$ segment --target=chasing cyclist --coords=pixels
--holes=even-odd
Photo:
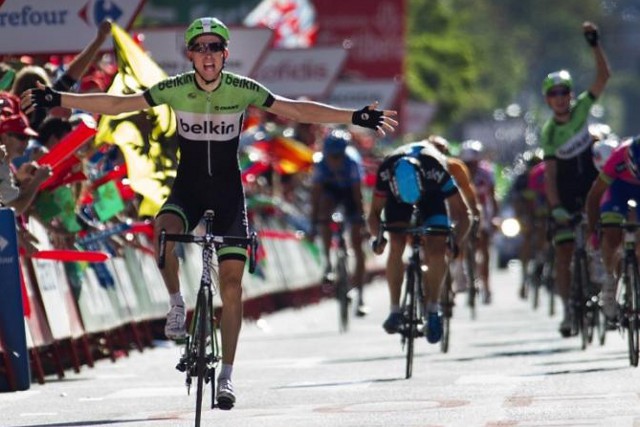
[[[469,229],[470,221],[469,209],[457,186],[446,169],[446,158],[430,143],[402,145],[386,157],[378,168],[374,195],[368,218],[368,223],[372,236],[378,236],[383,209],[386,225],[402,227],[409,226],[414,206],[418,207],[419,216],[417,225],[447,229],[454,223],[456,227],[455,243],[458,248],[462,247]],[[427,267],[424,277],[424,311],[427,315],[426,339],[430,343],[438,343],[443,334],[442,315],[439,299],[447,267],[447,237],[443,235],[428,235],[423,238],[424,261]],[[404,322],[400,307],[400,298],[404,269],[402,258],[406,243],[406,235],[402,233],[389,233],[390,246],[386,267],[386,274],[390,295],[390,314],[382,326],[388,334],[397,333]],[[379,241],[375,239],[372,244],[375,254],[382,254],[386,245],[386,240]]]
[[[490,244],[495,225],[494,217],[498,216],[498,205],[495,193],[495,178],[492,164],[485,159],[484,146],[480,140],[468,140],[462,143],[459,157],[465,164],[470,172],[481,211],[480,223],[478,232],[477,249],[480,255],[478,266],[479,279],[482,285],[482,302],[490,305],[492,295],[489,281],[490,261]]]
[[[364,215],[362,195],[362,182],[363,174],[361,161],[355,147],[349,145],[352,138],[350,133],[345,130],[336,129],[330,132],[324,139],[321,159],[315,164],[312,177],[311,210],[312,233],[310,237],[315,236],[315,230],[319,229],[326,261],[325,280],[330,281],[331,266],[330,262],[331,232],[329,224],[332,213],[338,209],[342,209],[350,229],[351,250],[353,250],[356,262],[352,285],[358,290],[356,314],[360,316],[366,315],[369,309],[364,305],[363,292],[363,286],[365,270],[365,258],[362,246],[362,236],[364,221]]]
[[[603,311],[611,325],[616,323],[618,315],[618,309],[616,301],[617,279],[619,275],[620,248],[622,244],[622,230],[617,227],[606,227],[606,225],[617,225],[621,224],[629,212],[628,200],[640,201],[640,139],[636,137],[624,140],[619,146],[613,149],[613,143],[607,140],[601,141],[600,149],[611,150],[610,156],[604,164],[597,179],[593,184],[588,194],[586,206],[589,232],[595,232],[598,221],[605,225],[601,230],[600,245],[606,276],[602,284],[600,299]],[[640,214],[636,209],[636,215]]]
[[[546,100],[553,113],[553,117],[546,122],[542,130],[541,146],[544,152],[546,194],[553,218],[558,226],[554,241],[556,248],[556,258],[555,266],[557,290],[564,303],[564,317],[560,324],[559,331],[563,337],[569,337],[572,331],[569,300],[571,275],[570,270],[570,263],[574,248],[573,232],[568,223],[572,215],[584,208],[587,193],[597,175],[592,159],[592,138],[589,133],[587,124],[589,112],[596,99],[601,95],[610,76],[610,70],[603,50],[599,42],[599,33],[595,25],[589,22],[584,22],[583,29],[586,40],[592,49],[596,64],[596,77],[589,90],[581,93],[575,100],[572,95],[573,81],[568,71],[564,70],[551,73],[543,80],[542,90]]]
[[[71,94],[40,85],[22,95],[23,107],[27,113],[37,108],[52,108],[58,106],[111,115],[146,109],[157,105],[169,104],[176,114],[180,152],[180,161],[171,193],[156,218],[155,230],[157,236],[162,229],[171,234],[194,230],[206,209],[213,209],[215,213],[214,234],[248,236],[248,227],[244,195],[237,155],[240,133],[245,112],[250,105],[299,122],[354,124],[374,129],[383,137],[387,131],[393,131],[397,123],[392,117],[397,112],[376,110],[376,103],[356,111],[304,100],[293,100],[273,94],[257,81],[223,70],[229,54],[230,33],[226,25],[214,17],[198,18],[186,29],[185,36],[187,55],[193,66],[193,71],[171,77],[154,85],[143,92],[129,95],[91,94]],[[246,247],[225,246],[217,249],[222,305],[221,327],[223,362],[218,383],[217,399],[228,407],[234,406],[235,398],[231,376],[242,319],[242,280],[247,252]],[[174,339],[185,336],[185,305],[180,290],[177,259],[173,253],[174,244],[167,244],[166,266],[161,271],[170,296],[170,307],[165,328],[166,337]]]

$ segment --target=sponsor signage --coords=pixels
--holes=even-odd
[[[299,49],[277,49],[271,50],[259,66],[253,77],[274,93],[280,95],[290,97],[308,97],[316,99],[322,99],[326,97],[340,72],[347,58],[347,51],[340,47],[323,47],[321,48]]]
[[[377,0],[364,3],[357,1],[333,0],[314,0],[319,31],[316,46],[333,46],[340,45],[349,50],[348,59],[343,72],[350,77],[375,79],[382,78],[391,78],[402,76],[405,53],[405,40],[404,42],[406,0]]]
[[[99,23],[109,18],[123,28],[129,28],[145,0],[58,0],[54,1],[32,0],[5,0],[0,2],[0,55],[47,54],[75,53],[81,51],[95,36]]]
[[[333,87],[327,102],[331,104],[346,108],[355,108],[359,109],[378,100],[380,109],[392,109],[400,88],[400,83],[390,79],[387,80],[374,80],[351,82],[338,82]]]
[[[157,64],[170,76],[192,70],[192,66],[186,55],[184,36],[185,27],[143,28],[135,30],[143,35],[143,47]],[[231,40],[229,46],[230,53],[225,66],[226,70],[239,74],[248,76],[252,73],[260,59],[270,45],[273,34],[272,30],[265,28],[258,28],[230,27]]]

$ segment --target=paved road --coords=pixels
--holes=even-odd
[[[556,330],[558,319],[552,319],[542,312],[535,312],[515,295],[519,268],[512,266],[507,270],[494,273],[495,294],[492,306],[481,306],[477,320],[472,321],[465,307],[456,307],[450,353],[441,355],[438,347],[419,341],[413,379],[404,380],[404,357],[397,336],[388,336],[380,329],[388,308],[385,284],[379,281],[367,287],[367,298],[374,311],[366,318],[354,319],[350,333],[338,334],[336,305],[332,300],[299,310],[286,310],[244,326],[234,378],[239,398],[233,411],[207,410],[203,417],[205,426],[280,427],[368,426],[640,426],[640,371],[628,365],[625,340],[617,333],[609,333],[606,346],[595,345],[581,352],[577,338],[562,340]],[[48,378],[45,386],[35,385],[27,392],[0,394],[0,426],[193,426],[194,398],[186,395],[182,375],[173,369],[180,350],[163,342],[157,347],[114,362],[99,361],[94,369],[84,368],[80,374],[69,373],[65,379]]]

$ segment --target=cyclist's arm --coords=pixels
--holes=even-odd
[[[300,123],[339,123],[350,124],[353,112],[353,110],[334,107],[329,105],[313,101],[303,100],[295,100],[284,97],[275,94],[275,101],[267,110],[268,112],[285,117]]]
[[[600,215],[600,202],[602,197],[608,188],[610,184],[600,176],[593,183],[587,196],[586,205],[586,209],[588,224],[589,235],[595,231],[596,225]]]
[[[609,65],[603,49],[601,43],[599,43],[591,48],[593,52],[596,64],[596,75],[595,80],[589,88],[589,92],[597,98],[603,92],[611,73]],[[596,28],[592,25],[594,24],[586,23],[582,26],[585,30],[589,28]]]
[[[144,93],[140,93],[128,95],[117,95],[102,93],[79,94],[68,92],[56,92],[60,95],[59,105],[66,108],[74,109],[78,109],[92,113],[111,115],[115,115],[126,112],[143,110],[149,108],[150,106],[145,97]],[[25,91],[21,96],[21,106],[24,112],[28,114],[35,110],[37,106],[33,102],[33,98],[34,90],[42,92],[46,87],[38,82],[37,89],[30,89]]]
[[[451,217],[452,220],[456,226],[455,240],[458,247],[462,247],[463,244],[468,234],[470,227],[470,219],[471,213],[468,206],[460,192],[458,192],[446,199],[448,204]]]
[[[94,39],[74,58],[69,65],[65,75],[77,82],[83,75],[89,66],[93,61],[100,48],[110,33],[111,27],[111,21],[105,20],[100,25],[97,33]]]
[[[117,95],[97,93],[95,94],[78,94],[63,92],[61,94],[61,106],[66,108],[77,109],[99,114],[108,115],[116,115],[121,113],[142,110],[146,109],[150,107],[142,93],[127,95]]]
[[[352,120],[355,110],[340,108],[330,105],[313,101],[303,100],[294,100],[278,95],[274,95],[275,99],[271,106],[266,109],[269,112],[295,121],[299,123],[318,123],[353,124]],[[380,136],[384,136],[388,132],[392,132],[398,123],[390,117],[397,115],[396,111],[384,110],[381,123],[376,130]],[[373,103],[368,107],[372,109],[376,109],[377,103]]]
[[[381,224],[381,215],[385,205],[386,201],[386,197],[374,194],[371,204],[369,214],[367,220],[368,225],[371,236],[378,236],[379,231]]]
[[[544,177],[545,189],[548,202],[551,209],[555,207],[560,205],[560,200],[558,192],[557,181],[557,161],[554,159],[545,159],[545,172]]]

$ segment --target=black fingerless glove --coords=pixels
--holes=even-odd
[[[596,30],[592,30],[588,31],[585,31],[584,34],[586,40],[589,45],[593,47],[597,46],[599,41],[599,32]]]
[[[382,123],[382,111],[370,109],[368,106],[366,106],[360,110],[354,111],[352,118],[352,123],[356,125],[376,130]]]
[[[47,108],[57,107],[61,105],[61,94],[49,87],[45,87],[44,89],[40,89],[36,88],[32,89],[31,100],[33,105],[34,105],[38,108]]]

